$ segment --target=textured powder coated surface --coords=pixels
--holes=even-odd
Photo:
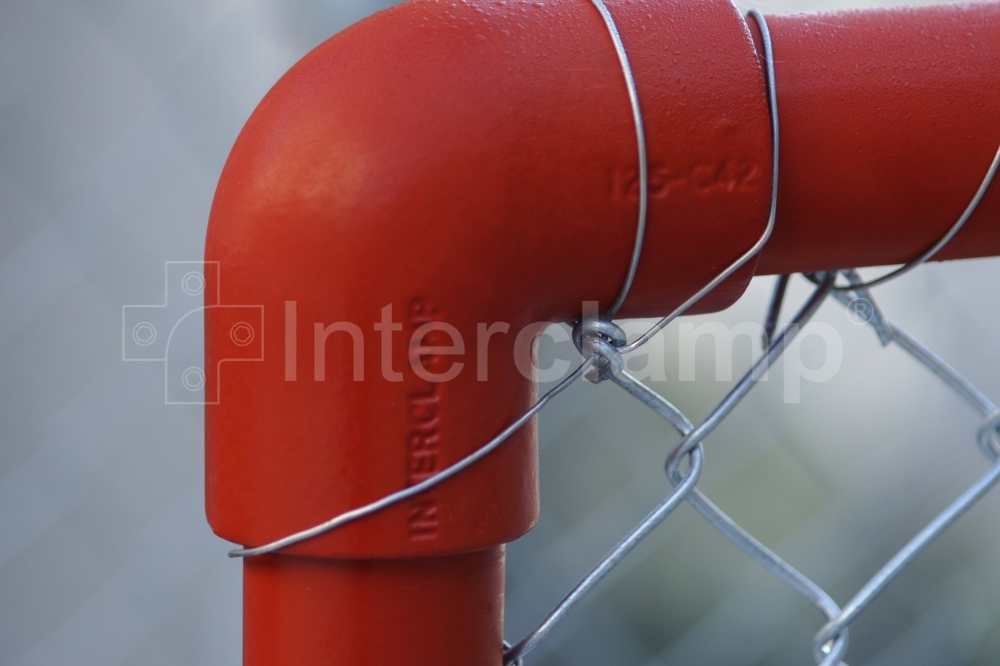
[[[264,363],[229,365],[224,375],[225,403],[207,409],[208,512],[216,532],[237,543],[265,543],[407,486],[407,447],[423,408],[413,404],[433,390],[440,445],[435,470],[456,461],[496,434],[534,401],[534,387],[511,363],[516,333],[529,323],[578,317],[582,300],[615,298],[636,231],[635,141],[622,74],[604,26],[591,5],[567,1],[546,4],[413,2],[388,10],[332,38],[297,64],[265,98],[237,141],[218,187],[209,228],[206,259],[222,262],[224,302],[263,303],[269,330],[283,331],[284,301],[297,302],[298,380],[286,382],[282,335],[267,337]],[[768,204],[770,140],[762,77],[745,22],[727,2],[612,4],[639,77],[654,173],[650,228],[638,276],[624,315],[655,314],[675,306],[751,245],[763,230]],[[435,490],[440,528],[430,539],[408,539],[408,507],[398,506],[292,549],[296,552],[348,556],[395,556],[451,552],[506,542],[527,531],[537,514],[534,430],[529,426],[481,464]],[[512,332],[491,340],[489,382],[478,382],[471,366],[454,380],[432,386],[409,370],[406,340],[416,327],[431,320],[448,322],[473,345],[477,322],[507,322]],[[354,322],[369,334],[388,303],[402,328],[391,351],[393,372],[403,371],[402,381],[388,381],[381,371],[379,343],[364,347],[364,382],[353,381],[350,337],[336,332],[327,344],[328,372],[323,382],[312,381],[313,323]],[[208,358],[227,340],[228,329],[208,312]]]
[[[762,253],[759,272],[771,273],[904,263],[932,246],[956,221],[976,192],[1000,143],[1000,6],[996,3],[966,4],[776,16],[769,19],[775,52],[782,135],[779,213],[774,235]],[[963,230],[935,257],[941,259],[992,256],[1000,252],[998,185],[993,186]]]
[[[504,566],[502,546],[471,553],[441,557],[401,560],[339,560],[282,556],[266,556],[246,561],[244,577],[244,665],[249,666],[273,666],[277,664],[460,664],[467,666],[498,664],[502,634]]]
[[[514,336],[531,323],[572,320],[584,300],[614,298],[633,242],[638,199],[634,136],[620,67],[593,6],[562,0],[550,3],[409,2],[354,26],[315,49],[276,84],[246,125],[222,174],[212,212],[205,255],[225,273],[222,301],[263,305],[271,335],[265,343],[265,361],[226,368],[226,402],[207,407],[208,514],[217,535],[255,546],[303,529],[427,478],[470,453],[525,411],[537,396],[532,378],[516,371]],[[939,177],[939,170],[915,168],[959,154],[954,135],[981,125],[982,104],[959,113],[992,73],[997,14],[989,7],[797,16],[775,23],[784,172],[775,240],[765,248],[759,271],[793,272],[905,261],[945,232],[974,191],[986,165]],[[245,662],[315,664],[363,659],[383,663],[498,663],[503,616],[475,608],[462,623],[426,624],[361,608],[406,607],[422,618],[497,586],[499,567],[447,567],[446,557],[483,558],[530,529],[538,515],[536,434],[533,423],[483,461],[424,495],[287,549],[287,554],[247,564]],[[664,315],[742,254],[762,233],[769,203],[771,135],[761,71],[750,31],[732,5],[716,2],[611,3],[636,75],[648,135],[651,208],[643,258],[622,317]],[[481,381],[442,352],[416,357],[405,341],[424,326],[439,326],[475,341],[479,322],[509,324],[490,348],[489,381]],[[210,309],[206,318],[209,382],[225,357],[230,323]],[[971,225],[952,255],[991,253],[995,225]],[[737,298],[755,270],[752,263],[701,308],[723,308]],[[372,327],[396,326],[398,338],[359,345]],[[363,650],[356,643],[384,641],[394,624],[405,624],[408,638]],[[438,599],[417,590],[430,576],[452,591]],[[929,35],[940,36],[941,50],[914,56]],[[456,370],[447,382],[428,381],[420,371]],[[977,74],[949,88],[966,66]],[[412,641],[423,646],[410,655],[397,649]],[[861,80],[864,100],[846,95]],[[452,633],[476,644],[465,652]],[[312,580],[331,592],[317,597]],[[955,46],[964,30],[966,52]]]
[[[579,317],[583,300],[601,299],[606,306],[618,293],[635,238],[638,201],[635,136],[622,71],[603,22],[589,3],[413,2],[388,10],[328,40],[292,68],[263,100],[238,139],[219,183],[208,230],[205,260],[221,262],[224,301],[263,304],[267,329],[286,332],[266,338],[263,363],[228,365],[223,375],[226,400],[206,410],[208,519],[219,536],[244,544],[264,544],[418,482],[475,450],[527,409],[536,399],[535,382],[515,367],[516,337],[528,324]],[[245,664],[499,664],[503,615],[476,607],[465,617],[475,629],[441,620],[425,632],[399,616],[359,612],[359,603],[389,609],[413,601],[421,618],[453,612],[455,599],[498,584],[497,569],[436,566],[454,594],[428,598],[411,591],[425,583],[425,566],[364,568],[364,558],[423,558],[495,548],[524,534],[538,518],[537,434],[532,422],[484,460],[426,494],[287,549],[291,553],[355,560],[358,564],[329,562],[331,592],[318,607],[291,555],[277,555],[275,569],[251,561],[245,574]],[[652,176],[651,206],[644,258],[623,315],[655,314],[675,307],[751,246],[764,230],[769,202],[771,144],[762,75],[746,24],[729,2],[611,2],[635,70],[647,124]],[[411,368],[406,342],[421,325],[448,324],[472,346],[481,323],[505,322],[511,330],[491,340],[488,381],[479,381],[472,367],[445,383],[429,382]],[[359,376],[350,336],[340,331],[314,345],[314,329],[345,321],[368,331],[385,316],[399,323],[394,345],[365,344]],[[229,325],[210,309],[206,317],[208,381],[214,382],[228,342]],[[735,301],[753,273],[739,274],[708,303],[717,307]],[[415,362],[440,375],[454,359],[439,354]],[[314,368],[316,349],[326,354],[322,382]],[[292,324],[281,321],[290,300],[295,302]],[[286,357],[290,335],[299,351],[293,360]]]

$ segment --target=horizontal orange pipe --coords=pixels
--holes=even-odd
[[[259,545],[306,528],[419,481],[466,456],[526,410],[537,397],[534,380],[516,369],[517,333],[530,324],[579,318],[583,300],[610,304],[622,286],[636,231],[636,142],[621,70],[600,16],[586,0],[436,2],[420,0],[389,9],[331,38],[293,67],[266,96],[243,129],[220,179],[209,225],[206,259],[220,262],[223,303],[265,306],[264,362],[227,364],[230,331],[221,313],[207,309],[206,369],[222,400],[206,410],[207,511],[215,533],[238,544]],[[929,247],[949,228],[974,194],[1000,141],[1000,4],[984,4],[772,17],[782,131],[779,214],[773,238],[759,257],[699,305],[704,312],[731,304],[754,275],[902,262]],[[464,473],[416,499],[245,566],[245,664],[312,666],[323,664],[499,665],[502,633],[502,545],[528,531],[538,516],[536,431],[532,424]],[[638,274],[621,317],[656,316],[676,307],[753,244],[765,229],[771,183],[771,135],[763,76],[750,29],[728,0],[609,1],[632,63],[645,116],[651,179],[649,226]],[[969,223],[938,258],[1000,254],[997,194],[991,190]],[[406,343],[426,325],[438,329],[421,342],[438,350],[411,350]],[[463,353],[456,353],[454,334],[466,341]],[[502,324],[483,344],[483,330]]]
[[[775,232],[762,254],[757,274],[784,273],[904,263],[933,246],[960,216],[981,183],[1000,144],[1000,4],[991,2],[770,17],[782,131],[779,212]],[[992,187],[970,220],[935,259],[954,259],[1000,255],[1000,187]]]

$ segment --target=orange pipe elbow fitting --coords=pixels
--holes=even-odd
[[[537,399],[529,353],[537,323],[578,319],[583,300],[610,304],[624,281],[635,236],[638,195],[635,133],[621,69],[602,19],[587,0],[437,2],[414,0],[373,16],[328,40],[296,64],[263,99],[238,138],[220,180],[210,218],[205,260],[220,263],[222,302],[264,305],[264,361],[225,364],[229,325],[212,307],[206,313],[206,370],[221,399],[206,409],[207,513],[215,533],[238,544],[263,545],[418,482],[478,449]],[[760,255],[698,305],[705,312],[734,302],[754,274],[901,263],[932,245],[954,222],[976,190],[1000,141],[1000,4],[985,4],[771,17],[782,129],[779,209],[774,235]],[[277,553],[244,561],[244,663],[252,666],[501,664],[504,544],[528,531],[538,515],[536,431],[531,424],[465,472],[414,499]],[[752,31],[729,0],[613,0],[608,3],[630,57],[642,105],[650,160],[650,213],[641,262],[621,317],[662,315],[694,293],[756,242],[766,226],[771,183],[771,132],[764,80]],[[1000,255],[997,194],[991,191],[962,231],[936,258]]]

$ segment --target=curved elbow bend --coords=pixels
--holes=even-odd
[[[635,135],[621,70],[601,19],[587,3],[557,2],[540,9],[527,3],[456,4],[417,1],[383,12],[328,40],[289,71],[255,110],[231,153],[213,204],[206,259],[220,262],[223,302],[263,304],[265,311],[265,361],[226,368],[220,377],[222,401],[208,412],[210,517],[217,532],[239,543],[262,543],[293,532],[411,484],[415,475],[456,461],[489,439],[531,404],[536,390],[514,361],[515,342],[526,325],[579,318],[583,301],[611,302],[622,285],[636,232],[637,187]],[[643,95],[654,188],[643,260],[623,316],[655,315],[680,302],[756,241],[766,224],[771,169],[769,120],[762,77],[746,23],[727,2],[681,3],[650,21],[641,2],[617,18],[627,44],[649,30],[661,37],[630,52]],[[460,551],[509,541],[527,530],[537,516],[533,429],[527,428],[492,457],[432,493],[450,510],[438,513],[434,536],[414,538],[409,507],[399,506],[292,549],[316,555],[387,557]],[[421,344],[448,347],[464,342],[464,354],[436,353],[411,364],[409,344],[416,329],[439,322]],[[737,297],[750,274],[746,271],[721,300]],[[415,461],[433,438],[436,459]],[[689,32],[700,37],[696,48],[678,48]],[[488,359],[477,364],[477,350],[488,343]]]
[[[217,189],[205,256],[220,265],[222,303],[264,306],[264,361],[220,365],[230,331],[212,308],[207,311],[206,367],[222,398],[206,414],[208,516],[215,532],[234,542],[259,546],[418,482],[469,454],[525,411],[536,398],[529,354],[536,323],[578,319],[584,300],[610,304],[622,286],[635,236],[637,203],[636,141],[622,73],[604,25],[588,1],[556,0],[544,3],[414,1],[383,12],[328,40],[292,68],[261,102],[236,142]],[[286,550],[301,557],[269,556],[247,563],[246,663],[376,663],[382,649],[388,664],[404,653],[360,643],[373,626],[409,624],[402,642],[432,635],[444,624],[478,623],[463,644],[420,648],[427,660],[407,663],[499,664],[503,545],[528,531],[538,515],[536,432],[531,425],[470,469],[418,498]],[[771,133],[763,76],[748,25],[727,0],[611,3],[636,76],[647,131],[651,188],[648,230],[636,281],[620,317],[657,316],[683,301],[756,242],[766,225],[771,181]],[[897,246],[845,250],[841,230],[803,218],[799,203],[845,183],[824,183],[824,167],[809,163],[811,150],[835,141],[830,129],[815,136],[814,94],[827,88],[794,77],[795,59],[778,71],[790,189],[782,192],[781,205],[796,214],[782,218],[760,268],[785,271],[848,267],[854,258],[896,260]],[[725,307],[740,295],[757,267],[753,261],[699,304],[703,311]],[[776,50],[808,52],[800,20],[786,18],[774,25]],[[469,612],[419,619],[432,596],[483,601]],[[914,244],[929,246],[953,221],[921,213]],[[974,188],[976,164],[937,187],[957,202]],[[991,254],[997,244],[976,215],[963,242]],[[892,156],[923,146],[903,128],[904,149],[883,137],[885,170],[898,170]],[[871,187],[838,202],[840,214],[879,205]],[[320,634],[331,616],[344,628],[303,657],[302,636]],[[287,627],[259,609],[284,604],[306,609]],[[986,5],[976,23],[997,43],[996,5]],[[851,158],[830,150],[833,173],[851,175]],[[977,105],[960,118],[968,130],[985,112]],[[374,591],[361,602],[353,585],[360,575]],[[889,234],[907,224],[902,214],[883,223]],[[422,588],[400,584],[417,567]],[[985,93],[1000,102],[995,71]],[[798,254],[803,247],[835,247],[836,251]],[[423,558],[402,568],[399,558]]]

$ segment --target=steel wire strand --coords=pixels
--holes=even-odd
[[[953,524],[1000,480],[1000,460],[983,476],[931,522],[889,561],[880,570],[843,608],[840,615],[821,629],[815,640],[815,645],[821,646],[844,629],[866,609],[871,603],[912,561]]]
[[[787,345],[800,331],[802,326],[812,317],[829,294],[836,277],[836,273],[827,273],[817,288],[788,325],[778,334],[765,353],[702,422],[679,442],[667,458],[666,465],[669,474],[673,475],[678,462],[709,435],[731,412],[782,353]]]
[[[825,591],[753,537],[713,503],[695,487],[686,499],[708,522],[739,548],[798,594],[813,604],[830,620],[840,616],[841,609]],[[613,381],[668,422],[683,436],[690,434],[695,428],[684,414],[656,392],[626,372],[621,372]],[[845,629],[830,648],[829,653],[839,658],[846,652],[849,632]],[[671,483],[677,483],[681,479],[671,479]],[[817,662],[826,655],[818,655]]]
[[[644,404],[655,412],[683,436],[689,434],[694,427],[688,418],[678,409],[659,394],[651,389],[626,371],[622,371],[610,379],[632,396]]]
[[[864,286],[862,278],[856,268],[840,271],[854,288],[853,292],[835,291],[833,296],[850,308],[860,304],[863,308],[865,316],[869,317],[869,322],[874,329],[882,345],[887,346],[893,339],[888,329],[883,315],[868,287]],[[854,301],[848,302],[848,293],[854,293],[857,297]]]
[[[772,137],[772,176],[771,203],[767,223],[763,233],[756,243],[717,276],[668,315],[660,320],[638,338],[623,348],[621,353],[628,353],[636,350],[647,342],[755,256],[764,246],[771,237],[775,224],[777,209],[779,175],[780,131],[778,101],[775,81],[774,58],[771,37],[765,17],[757,9],[751,9],[749,14],[757,23],[761,31],[765,54],[765,84],[771,121]]]
[[[738,547],[798,594],[812,603],[831,621],[841,615],[841,609],[825,591],[758,541],[736,523],[695,487],[685,498],[711,524]],[[794,337],[814,314],[829,292],[836,275],[831,273],[827,276],[788,326],[775,338],[766,355],[758,361],[730,393],[703,422],[704,427],[694,445],[700,447],[703,440],[746,394],[767,368],[774,363]],[[686,416],[668,401],[625,371],[610,377],[615,383],[670,423],[684,438],[673,451],[679,455],[685,443],[697,430]],[[845,627],[832,641],[825,641],[816,654],[816,660],[825,666],[837,664],[846,652],[848,641],[848,631]],[[668,475],[672,483],[678,484],[684,481],[675,465],[671,465],[668,458]]]
[[[599,13],[612,40],[623,74],[628,94],[636,134],[639,181],[639,205],[637,229],[631,258],[625,281],[617,297],[605,314],[605,319],[612,320],[626,299],[633,283],[643,247],[648,215],[649,188],[648,160],[644,124],[636,81],[620,34],[612,16],[602,0],[590,0]]]
[[[600,357],[605,361],[620,360],[621,355],[638,349],[756,255],[771,237],[777,212],[779,138],[778,101],[774,75],[774,55],[766,19],[758,10],[752,9],[750,14],[760,27],[765,51],[765,84],[771,119],[773,166],[771,186],[771,204],[764,232],[758,241],[734,262],[671,313],[659,321],[635,341],[620,348],[613,347],[601,338],[594,340],[597,344],[590,347],[588,360]],[[693,444],[685,453],[692,459],[684,483],[675,486],[673,493],[623,539],[587,577],[583,579],[540,625],[512,648],[504,652],[504,666],[517,662],[537,645],[559,620],[595,586],[672,511],[694,486],[701,471],[702,448]],[[634,79],[625,50],[613,18],[601,0],[590,0],[600,13],[611,35],[629,87],[629,94],[636,120],[637,136],[641,137],[642,125]],[[634,251],[625,287],[611,308],[612,317],[625,300],[637,267],[641,250],[641,238]],[[620,363],[615,371],[599,375],[598,379],[608,379],[621,372]],[[644,209],[640,207],[640,233],[644,233],[645,227]],[[587,322],[583,321],[581,331],[588,333]],[[642,196],[646,190],[640,189],[640,204],[648,195]],[[831,278],[823,296],[834,283]],[[679,456],[674,462],[674,468],[681,461]],[[586,349],[585,345],[577,344],[582,352]]]
[[[1000,412],[992,402],[973,385],[947,363],[910,335],[890,322],[886,322],[892,336],[893,341],[931,371],[950,387],[954,392],[985,417],[977,433],[977,442],[983,454],[992,461],[1000,460],[1000,435],[997,430],[1000,425]]]
[[[936,243],[916,257],[897,269],[876,279],[854,285],[848,285],[835,287],[835,291],[854,291],[859,287],[868,288],[883,284],[913,270],[926,262],[952,240],[974,213],[991,184],[1000,166],[1000,147],[998,147],[984,178],[971,200],[958,219]]]
[[[996,410],[996,406],[981,392],[946,362],[917,340],[887,320],[886,325],[894,342],[939,378],[967,403],[985,417],[990,417]]]
[[[1000,460],[1000,433],[997,432],[1000,427],[1000,408],[991,414],[984,422],[981,426],[977,434],[977,439],[981,449],[988,457],[994,460]]]
[[[348,523],[378,512],[392,505],[428,490],[473,464],[496,448],[545,407],[552,398],[559,394],[601,358],[597,356],[589,356],[577,369],[540,399],[527,411],[494,438],[473,453],[437,474],[415,485],[388,495],[368,504],[340,514],[320,524],[257,547],[236,549],[229,552],[229,557],[248,557],[267,554],[316,537]],[[600,14],[612,40],[625,79],[636,132],[640,181],[640,200],[636,238],[626,278],[618,296],[609,310],[608,318],[613,317],[627,297],[637,270],[645,235],[648,205],[648,161],[644,127],[635,78],[619,32],[613,18],[602,0],[590,0]]]
[[[381,511],[387,507],[426,491],[462,471],[490,453],[499,446],[546,406],[550,400],[567,388],[597,361],[597,357],[591,357],[542,397],[526,412],[481,448],[438,473],[419,483],[381,498],[373,502],[340,514],[326,522],[258,547],[232,550],[228,553],[231,558],[257,556],[273,552],[315,537],[348,523]]]
[[[851,300],[848,292],[833,292],[834,297],[849,308],[860,300],[864,301],[870,309],[866,312],[871,316],[870,323],[878,334],[884,345],[894,342],[905,351],[939,378],[968,404],[980,413],[985,419],[977,434],[977,440],[984,454],[992,461],[1000,459],[1000,436],[997,432],[997,428],[1000,424],[1000,410],[976,387],[945,361],[916,339],[884,317],[867,288],[860,285],[860,278],[855,270],[842,271],[849,281],[859,286],[855,293],[860,299]]]
[[[783,352],[789,343],[812,317],[830,293],[837,273],[829,273],[818,279],[819,285],[811,296],[789,323],[774,339],[765,353],[698,427],[689,429],[671,453],[665,464],[670,481],[676,482],[678,472],[677,463],[692,446],[700,446],[705,438],[722,422]],[[746,532],[714,505],[699,490],[688,497],[688,501],[713,525],[735,544],[802,596],[814,604],[830,619],[839,615],[839,608],[828,594]],[[816,654],[824,666],[837,664],[846,652],[848,636],[840,631],[829,646],[825,640]],[[656,400],[650,399],[643,401],[655,410]],[[781,302],[783,291],[772,300]]]
[[[765,320],[762,341],[763,348],[767,349],[777,329],[782,304],[785,296],[790,275],[779,275],[776,282]]]
[[[854,288],[853,293],[868,301],[870,322],[885,345],[889,341],[894,342],[943,381],[958,395],[986,418],[976,435],[979,445],[994,463],[991,469],[924,528],[878,571],[842,610],[840,614],[821,629],[814,640],[814,648],[819,649],[844,631],[899,574],[921,553],[950,527],[1000,480],[1000,458],[996,450],[997,427],[1000,423],[1000,412],[987,397],[953,368],[928,348],[884,317],[867,289],[869,285],[861,283],[857,271],[843,271]],[[848,308],[854,303],[845,291],[836,291],[833,295]],[[823,665],[836,663],[828,660]]]
[[[699,478],[703,467],[703,452],[701,448],[693,449],[690,459],[690,465],[680,484],[649,514],[626,535],[571,591],[549,614],[545,619],[515,645],[504,652],[503,663],[506,666],[516,663],[538,645],[567,613],[582,600],[678,506],[693,489]]]
[[[760,542],[735,522],[700,491],[696,489],[688,496],[687,501],[714,527],[740,549],[791,589],[817,607],[826,617],[828,621],[840,616],[841,610],[832,597],[815,583]],[[840,661],[846,653],[848,644],[848,630],[845,626],[842,631],[837,632],[833,641],[826,641],[816,652],[816,661],[825,664],[844,664]]]

